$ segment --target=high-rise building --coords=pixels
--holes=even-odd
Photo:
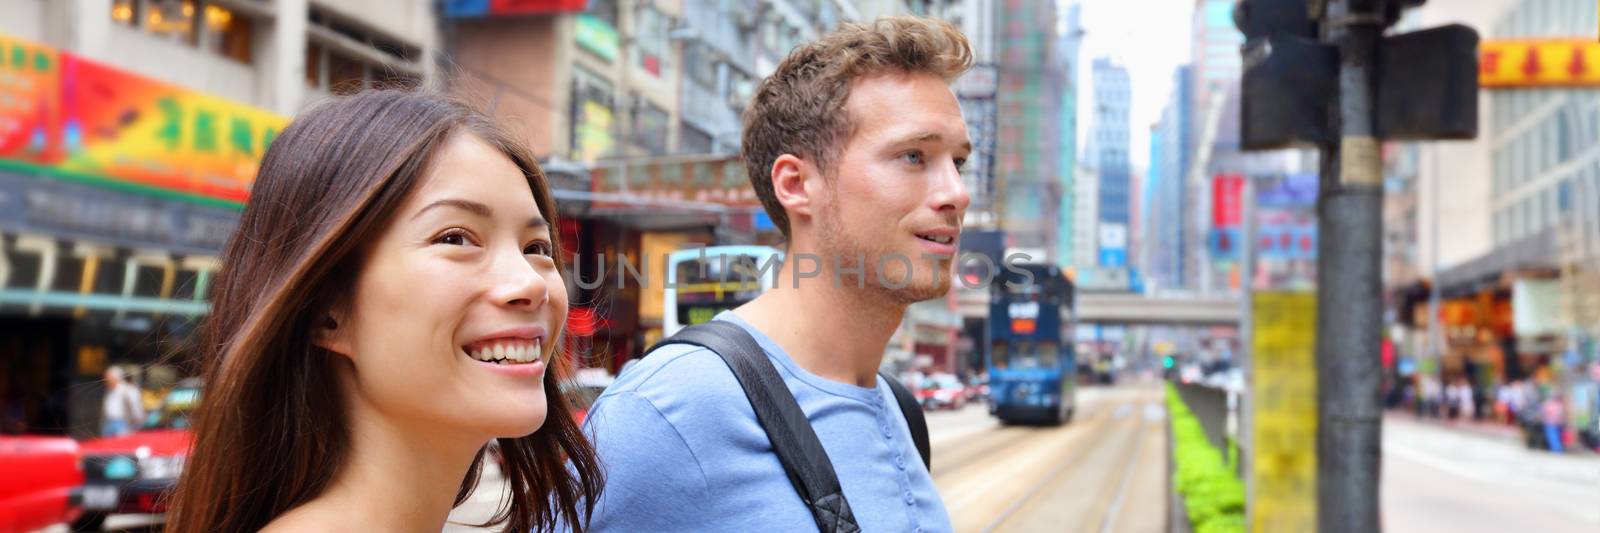
[[[1232,16],[1235,0],[1197,0],[1193,14],[1192,37],[1191,109],[1201,110],[1215,92],[1226,92],[1231,88],[1237,88],[1242,70],[1242,59],[1240,49],[1245,39],[1233,22]],[[1217,145],[1236,148],[1238,142],[1237,131],[1230,135],[1217,137]]]
[[[1130,110],[1131,100],[1131,82],[1126,69],[1107,58],[1097,58],[1093,64],[1094,112],[1088,142],[1089,166],[1098,173],[1098,217],[1100,244],[1097,264],[1104,267],[1118,268],[1127,266],[1127,237],[1130,220],[1131,198]]]
[[[996,181],[997,201],[1001,208],[1001,223],[1014,247],[1043,251],[1044,257],[1034,257],[1040,262],[1054,262],[1057,242],[1059,198],[1058,160],[1054,152],[1059,149],[1062,126],[1058,119],[1064,80],[1062,65],[1055,59],[1057,27],[1056,8],[1053,2],[1009,2],[999,3],[999,40],[997,110]]]
[[[1073,4],[1066,8],[1063,19],[1062,31],[1057,40],[1057,55],[1063,79],[1058,125],[1060,129],[1058,146],[1056,150],[1059,197],[1056,222],[1057,230],[1056,238],[1057,264],[1064,268],[1073,265],[1077,259],[1073,242],[1075,231],[1074,197],[1077,162],[1077,98],[1079,55],[1083,33],[1081,25],[1081,5]]]
[[[1144,235],[1146,254],[1142,266],[1146,274],[1147,284],[1154,289],[1182,288],[1185,246],[1184,229],[1192,224],[1184,197],[1194,150],[1192,139],[1191,84],[1192,67],[1185,65],[1175,69],[1172,90],[1160,120],[1152,130],[1152,151],[1151,156],[1146,230]]]

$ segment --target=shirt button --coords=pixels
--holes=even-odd
[[[906,501],[906,505],[911,506],[915,504],[915,500],[913,496],[910,492],[905,493]]]
[[[904,470],[905,468],[905,464],[902,456],[896,455],[896,465],[899,469]]]

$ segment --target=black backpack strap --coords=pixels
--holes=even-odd
[[[651,350],[670,344],[688,344],[702,347],[717,353],[733,371],[797,493],[810,509],[821,533],[859,533],[860,529],[854,518],[830,460],[801,408],[756,340],[740,326],[731,322],[715,320],[686,328],[655,346]]]
[[[911,391],[895,377],[885,372],[880,372],[880,376],[886,381],[896,400],[908,425],[913,442],[926,468],[931,472],[931,449],[928,430],[924,414]]]

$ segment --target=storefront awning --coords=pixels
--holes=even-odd
[[[1557,272],[1555,258],[1557,254],[1556,235],[1553,230],[1548,230],[1499,248],[1487,254],[1441,272],[1437,277],[1442,297],[1451,298],[1467,296],[1487,290],[1495,290],[1501,287],[1503,276],[1509,273],[1530,273]]]

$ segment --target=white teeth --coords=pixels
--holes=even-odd
[[[529,340],[520,340],[508,343],[500,342],[471,351],[468,355],[474,359],[487,362],[514,363],[527,363],[540,359],[543,338],[536,338]]]

